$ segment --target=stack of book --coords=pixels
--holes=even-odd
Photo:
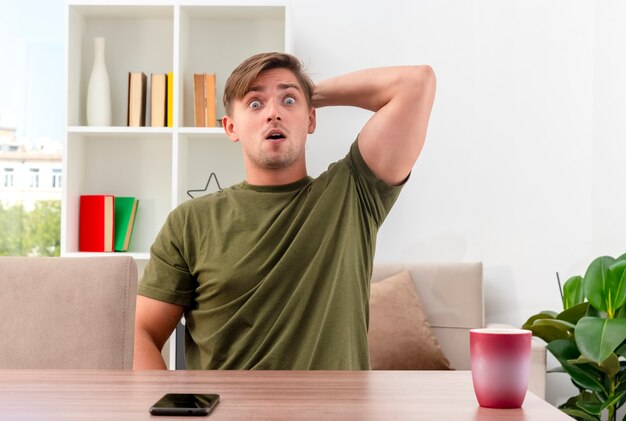
[[[128,251],[138,207],[138,199],[131,197],[116,197],[112,195],[80,195],[79,234],[79,251],[94,252]]]
[[[173,91],[174,85],[173,72],[164,74],[152,73],[150,77],[149,101],[150,123],[151,127],[173,127]],[[216,75],[212,73],[193,74],[194,127],[217,127],[216,102]],[[142,72],[129,72],[128,77],[127,123],[128,127],[145,127],[147,122],[148,86],[148,76]]]
[[[173,73],[162,74],[152,73],[150,79],[150,118],[152,127],[173,127]],[[141,127],[146,126],[147,84],[148,82],[146,74],[142,72],[129,72],[128,79],[127,124],[130,127]]]
[[[216,112],[216,75],[212,73],[204,73],[202,74],[194,74],[193,80],[194,92],[194,127],[217,127]]]
[[[129,73],[128,78],[128,97],[127,120],[127,125],[130,127],[136,127],[145,126],[146,114],[145,110],[146,104],[146,96],[147,78],[145,74],[140,72],[141,73]]]

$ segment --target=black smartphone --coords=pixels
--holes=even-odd
[[[155,415],[170,415],[203,416],[209,414],[219,401],[219,395],[215,394],[201,394],[179,393],[169,393],[160,398],[149,410],[150,414]]]

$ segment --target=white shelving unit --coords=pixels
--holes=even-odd
[[[79,197],[83,194],[113,194],[119,196],[136,196],[140,202],[129,253],[137,259],[141,271],[149,255],[149,248],[168,214],[174,207],[188,199],[187,190],[204,188],[212,171],[216,174],[222,187],[239,182],[245,177],[239,145],[230,142],[221,128],[193,128],[193,73],[214,72],[217,77],[218,119],[224,112],[221,100],[226,79],[235,66],[250,55],[265,51],[292,51],[289,33],[288,0],[248,1],[121,1],[69,1],[66,5],[67,19],[67,137],[64,153],[64,180],[61,249],[62,255],[79,256],[95,254],[78,252]],[[174,72],[173,128],[126,127],[127,76],[130,71],[148,74]],[[111,86],[113,127],[86,127],[86,90],[93,60],[93,38],[100,35],[106,39],[105,59]],[[147,124],[150,119],[148,106]]]
[[[216,73],[217,112],[218,118],[225,114],[221,100],[226,79],[233,69],[246,58],[256,53],[267,51],[292,51],[289,27],[288,0],[154,1],[69,1],[66,5],[67,19],[66,51],[67,75],[67,136],[64,151],[64,181],[62,215],[61,254],[65,256],[92,256],[100,253],[82,253],[78,251],[79,196],[85,194],[108,194],[137,197],[140,201],[129,252],[136,260],[141,274],[149,257],[149,248],[170,211],[189,198],[186,191],[204,188],[211,173],[216,173],[222,188],[244,180],[245,175],[239,145],[231,142],[221,128],[193,128],[193,73]],[[127,72],[166,73],[174,73],[173,127],[163,128],[141,127],[126,128]],[[105,59],[111,86],[113,127],[86,127],[86,91],[93,61],[93,38],[102,35],[106,40]],[[169,368],[177,367],[175,332],[164,352]],[[147,125],[151,121],[147,111]]]

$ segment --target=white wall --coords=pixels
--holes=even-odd
[[[592,243],[594,252],[608,254],[615,250],[626,251],[626,67],[626,3],[614,0],[609,2],[599,2],[596,7],[595,32],[596,37],[594,62],[595,78],[593,152],[593,216]]]
[[[521,325],[527,317],[542,309],[561,309],[555,272],[559,272],[562,280],[583,272],[594,257],[603,254],[616,256],[626,252],[626,30],[626,5],[618,0],[595,2],[580,0],[377,0],[293,0],[294,52],[304,60],[314,80],[370,66],[428,63],[437,71],[438,89],[426,146],[399,201],[380,232],[376,259],[396,261],[483,261],[485,269],[486,321]],[[370,113],[345,108],[318,110],[318,131],[308,139],[309,172],[316,176],[328,163],[343,156]]]

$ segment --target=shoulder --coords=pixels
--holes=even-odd
[[[354,159],[352,150],[356,142],[354,142],[345,156],[335,161],[328,165],[327,169],[314,179],[314,183],[318,183],[333,178],[338,177],[345,176],[349,177],[351,172],[354,171],[355,167]]]
[[[364,177],[376,179],[377,178],[372,171],[363,158],[358,145],[358,137],[351,145],[346,155],[341,159],[329,165],[326,171],[321,174],[319,178],[328,177],[332,177],[344,175],[349,177],[353,175],[360,177]]]

